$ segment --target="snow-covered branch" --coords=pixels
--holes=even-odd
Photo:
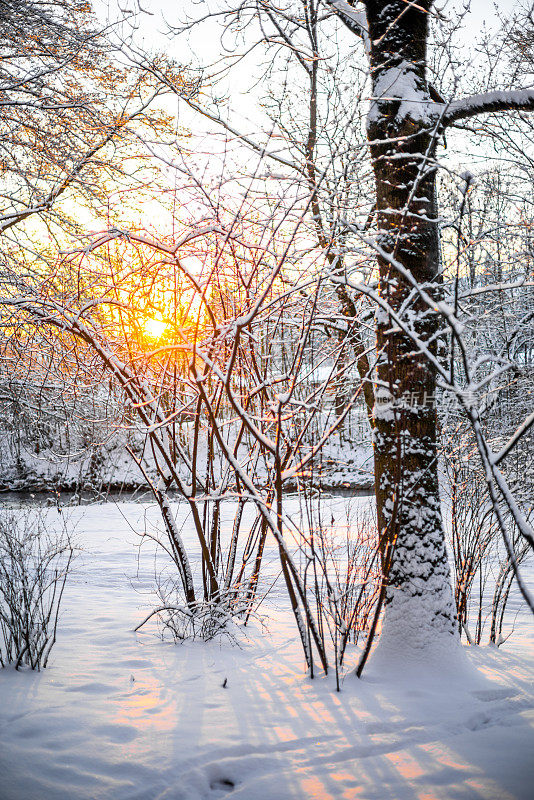
[[[457,122],[468,119],[481,114],[508,111],[534,111],[534,89],[525,89],[521,90],[496,91],[474,95],[450,103],[444,108],[441,120],[445,127]]]
[[[337,15],[351,32],[362,39],[367,53],[370,51],[370,45],[368,29],[365,13],[363,10],[357,11],[348,3],[343,0],[326,0],[327,4],[332,7]]]

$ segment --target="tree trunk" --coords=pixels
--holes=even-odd
[[[437,300],[440,294],[439,253],[436,198],[435,138],[427,110],[430,99],[425,75],[429,0],[410,5],[404,0],[367,0],[373,99],[368,120],[368,136],[376,183],[379,257],[379,294],[397,320],[379,307],[376,319],[378,360],[375,396],[375,432],[374,437],[375,487],[383,573],[386,581],[385,614],[380,650],[422,651],[439,642],[449,647],[457,637],[449,566],[446,554],[438,484],[435,369],[413,340],[416,336],[433,355],[439,355],[440,323],[438,314],[420,297],[410,278]]]

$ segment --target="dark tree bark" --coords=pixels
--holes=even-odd
[[[436,365],[443,337],[441,309],[437,307],[441,294],[435,152],[440,135],[447,126],[481,114],[534,109],[534,92],[529,89],[498,91],[445,102],[428,83],[426,74],[428,30],[433,0],[365,0],[367,30],[352,19],[357,16],[343,0],[328,0],[351,30],[365,39],[370,61],[373,96],[367,131],[376,184],[380,308],[376,320],[378,360],[374,416],[375,485],[386,611],[381,639],[384,650],[393,638],[397,650],[447,646],[457,638],[454,606],[440,505],[437,458]]]
[[[366,0],[370,47],[370,60],[373,99],[368,122],[368,136],[376,183],[378,239],[379,294],[390,311],[378,308],[376,321],[378,361],[375,397],[375,434],[374,439],[375,485],[383,574],[386,582],[383,644],[395,638],[396,646],[427,649],[432,642],[456,638],[455,614],[440,506],[438,479],[435,369],[424,350],[439,356],[440,318],[414,287],[414,283],[438,300],[440,293],[439,246],[435,180],[436,116],[428,112],[432,103],[425,73],[430,0],[409,4],[404,0]]]

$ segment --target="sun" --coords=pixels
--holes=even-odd
[[[163,320],[159,319],[151,318],[146,318],[143,323],[143,328],[145,335],[149,338],[156,340],[160,339],[167,328],[167,324]]]

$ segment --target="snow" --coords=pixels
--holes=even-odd
[[[364,43],[366,54],[370,54],[371,47],[366,16],[365,11],[361,10],[357,10],[343,0],[327,0],[328,4],[334,8],[342,20],[351,32],[361,37]]]
[[[380,71],[375,80],[373,88],[373,98],[368,117],[368,123],[374,123],[381,117],[380,101],[396,99],[400,100],[400,105],[396,115],[398,120],[409,118],[415,122],[426,122],[428,118],[428,113],[430,101],[427,93],[421,86],[421,80],[412,63],[404,60],[398,65]]]
[[[38,455],[34,450],[34,442],[26,441],[18,448],[13,448],[8,435],[0,435],[0,491],[48,491],[52,486],[55,491],[95,491],[103,495],[110,491],[149,489],[146,480],[126,449],[127,444],[138,454],[143,452],[144,465],[149,477],[157,484],[158,477],[152,453],[144,444],[143,437],[133,431],[118,431],[109,441],[90,450],[81,450],[76,457],[42,448]],[[343,441],[332,435],[321,450],[321,486],[326,487],[350,487],[366,489],[373,486],[372,463],[372,451],[369,426],[365,412],[353,411],[347,421],[348,435],[343,433]],[[175,467],[184,485],[190,480],[191,474],[182,458]],[[197,464],[204,464],[206,456],[206,437],[204,431],[199,439]],[[241,463],[248,463],[249,443],[246,438],[240,450]],[[214,469],[218,480],[225,468],[224,461],[216,461]],[[267,482],[267,474],[259,473],[258,480]]]
[[[441,106],[442,115],[441,119],[446,124],[450,124],[456,121],[469,118],[476,115],[498,111],[504,111],[525,110],[530,111],[534,109],[534,90],[529,88],[515,90],[495,91],[474,95],[451,102],[445,106]]]
[[[451,669],[445,660],[434,669],[395,669],[373,655],[361,681],[352,674],[357,655],[352,649],[340,693],[336,693],[334,677],[307,678],[299,643],[282,585],[274,585],[251,628],[235,628],[234,637],[175,646],[149,633],[136,634],[132,631],[151,607],[151,590],[157,565],[151,546],[136,549],[138,533],[158,519],[153,507],[132,503],[108,504],[68,510],[83,549],[66,592],[58,639],[49,668],[40,674],[7,670],[0,672],[0,797],[5,800],[214,800],[225,797],[246,800],[417,800],[465,800],[469,798],[530,800],[534,778],[533,737],[534,713],[534,627],[516,595],[509,610],[516,619],[514,634],[503,648],[467,648]],[[268,551],[267,573],[277,575],[275,546]],[[51,526],[60,520],[56,509],[46,511]],[[335,513],[341,512],[345,499],[332,500]],[[183,538],[191,545],[193,532],[184,527]]]

